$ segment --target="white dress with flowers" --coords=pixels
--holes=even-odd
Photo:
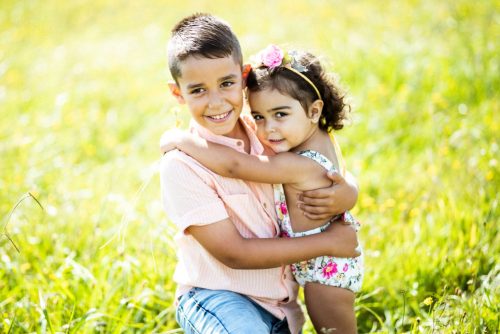
[[[361,256],[354,258],[340,258],[328,256],[319,257],[291,265],[292,271],[297,282],[302,286],[309,282],[315,282],[327,285],[349,289],[354,292],[358,292],[361,287],[363,275],[363,253]],[[287,208],[284,190],[281,184],[277,184],[272,186],[274,187],[274,198],[282,237],[299,237],[323,232],[331,223],[348,222],[354,225],[357,231],[360,226],[358,221],[348,212],[332,218],[329,222],[322,226],[311,230],[300,232],[293,232]],[[318,152],[310,150],[306,150],[298,153],[315,161],[329,171],[336,171],[334,165],[324,156]]]

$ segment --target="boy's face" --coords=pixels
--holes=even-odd
[[[180,64],[181,75],[178,79],[178,86],[179,90],[177,94],[174,92],[180,103],[186,103],[194,120],[203,127],[218,135],[230,135],[235,128],[243,106],[243,94],[242,90],[243,86],[241,68],[234,60],[231,56],[223,58],[212,59],[190,56]]]

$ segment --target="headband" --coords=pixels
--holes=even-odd
[[[317,95],[318,99],[322,100],[321,95],[319,91],[313,82],[306,76],[301,72],[307,72],[307,68],[301,64],[297,61],[298,55],[298,51],[290,51],[286,53],[276,45],[269,45],[257,55],[257,62],[260,62],[260,64],[272,70],[277,67],[281,66],[293,72],[299,76],[303,79],[313,88]]]

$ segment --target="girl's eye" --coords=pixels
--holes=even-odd
[[[275,112],[275,117],[278,118],[282,118],[288,115],[286,114],[288,113],[281,112],[277,112],[276,114]]]
[[[258,121],[263,119],[264,118],[260,115],[256,114],[252,114],[253,117],[255,121]]]

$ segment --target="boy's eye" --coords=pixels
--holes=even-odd
[[[206,90],[202,88],[196,88],[192,90],[191,89],[190,94],[194,94],[195,95],[203,93]]]
[[[221,86],[225,88],[228,87],[230,87],[235,84],[234,83],[233,81],[226,81],[222,83]]]

